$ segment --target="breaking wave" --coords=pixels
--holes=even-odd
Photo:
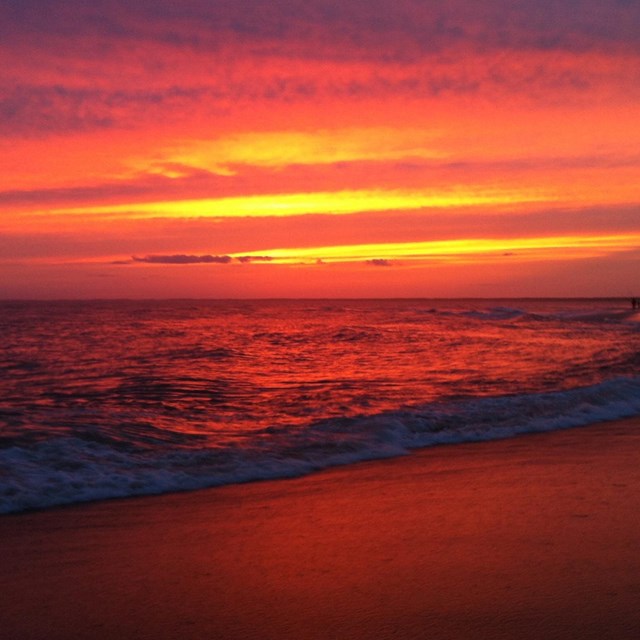
[[[403,455],[412,449],[436,445],[506,438],[529,432],[540,432],[579,426],[640,414],[640,377],[626,377],[614,379],[594,385],[556,392],[486,397],[434,403],[412,408],[364,416],[318,420],[303,426],[272,426],[253,434],[250,442],[194,442],[189,434],[153,449],[122,448],[102,440],[88,437],[57,437],[32,443],[4,442],[0,454],[0,514],[103,499],[181,491],[256,480],[297,476],[324,468],[365,460]]]
[[[528,311],[524,309],[501,306],[482,309],[451,310],[443,309],[431,309],[428,313],[446,316],[453,316],[488,321],[537,320],[589,323],[621,323],[640,327],[640,312],[636,310],[618,309],[574,309],[569,311],[537,312]]]

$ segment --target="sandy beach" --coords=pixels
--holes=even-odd
[[[7,640],[105,638],[334,639],[565,638],[632,639],[640,634],[640,418],[551,433],[484,443],[436,447],[404,457],[336,468],[301,478],[230,486],[196,492],[103,502],[0,518],[1,635]]]

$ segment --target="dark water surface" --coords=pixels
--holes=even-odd
[[[408,449],[438,443],[506,437],[524,432],[569,427],[640,413],[640,317],[625,300],[328,300],[320,301],[176,301],[0,302],[0,513],[103,498],[189,489],[261,478],[296,475],[335,464],[405,453]]]

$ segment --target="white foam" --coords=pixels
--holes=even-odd
[[[456,443],[512,437],[522,433],[546,431],[578,426],[640,414],[640,377],[614,379],[596,385],[551,393],[479,398],[447,403],[431,404],[415,409],[354,418],[320,420],[303,428],[271,427],[250,443],[190,449],[172,449],[165,447],[153,451],[135,452],[113,448],[103,443],[85,441],[79,438],[58,438],[24,447],[15,446],[0,450],[0,514],[100,499],[180,491],[253,480],[301,475],[318,469],[362,460],[401,455],[414,448],[446,443]]]

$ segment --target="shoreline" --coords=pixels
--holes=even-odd
[[[85,503],[0,517],[0,542],[3,552],[0,575],[6,587],[0,607],[3,635],[11,640],[91,638],[259,638],[263,639],[378,638],[633,638],[640,632],[640,464],[640,418],[634,418],[506,439],[418,449],[405,456],[334,467],[301,477],[229,485],[189,492]]]

